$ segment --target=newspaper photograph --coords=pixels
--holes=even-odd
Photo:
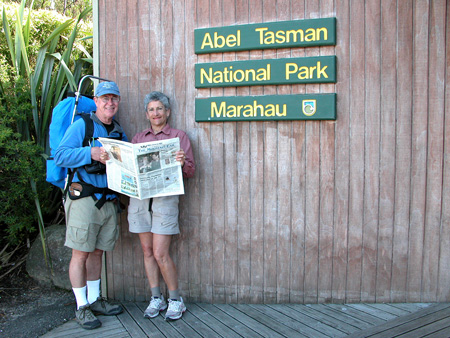
[[[180,143],[178,138],[136,144],[107,138],[98,138],[107,152],[110,159],[106,162],[108,186],[110,189],[134,198],[143,199],[155,197],[175,195],[180,195],[184,194],[184,189],[181,164],[176,158],[176,153],[180,148]]]

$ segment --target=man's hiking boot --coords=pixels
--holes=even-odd
[[[97,319],[90,309],[89,304],[82,306],[77,310],[75,311],[76,317],[77,322],[79,323],[81,327],[88,330],[97,328],[101,326],[101,322]]]
[[[123,312],[123,308],[120,305],[116,304],[111,304],[107,299],[102,297],[98,297],[96,301],[94,303],[90,304],[90,307],[93,313],[97,314],[110,315],[115,315],[119,314]]]

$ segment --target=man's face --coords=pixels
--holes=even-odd
[[[119,96],[111,94],[106,94],[108,95],[103,95],[99,97],[94,97],[94,101],[97,107],[96,115],[97,115],[99,119],[103,122],[108,121],[110,122],[118,110],[120,100]]]
[[[159,130],[163,128],[166,124],[168,118],[170,114],[170,109],[166,109],[163,104],[159,101],[150,101],[147,107],[147,118],[148,118],[150,122],[152,127],[155,129],[155,128]]]

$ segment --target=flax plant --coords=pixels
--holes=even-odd
[[[35,55],[28,55],[30,36],[30,30],[32,26],[32,9],[34,0],[30,4],[27,14],[25,8],[26,0],[22,0],[21,5],[17,7],[15,14],[14,28],[14,36],[12,35],[4,7],[2,12],[3,32],[6,38],[12,64],[16,77],[25,79],[29,82],[30,94],[30,100],[32,107],[32,122],[23,119],[17,122],[17,132],[22,135],[23,141],[31,141],[44,149],[43,160],[48,157],[49,151],[48,133],[52,110],[64,97],[67,91],[76,91],[78,82],[82,75],[82,68],[86,62],[92,63],[92,58],[77,39],[79,32],[79,23],[92,11],[92,7],[87,8],[75,19],[70,19],[59,26],[50,34],[39,49],[34,67],[34,70],[30,64],[30,57],[35,58]],[[46,241],[43,216],[37,190],[37,185],[35,179],[30,179],[30,188],[34,192],[37,217],[40,236],[47,264],[51,267],[46,248]],[[78,60],[72,60],[76,48],[85,57]],[[66,43],[62,51],[57,49],[62,38]],[[73,25],[73,29],[68,37],[63,35],[66,30]],[[3,85],[0,78],[0,99],[4,94]]]

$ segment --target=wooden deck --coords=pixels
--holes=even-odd
[[[340,305],[330,304],[301,305],[297,304],[254,304],[250,305],[240,304],[187,304],[187,311],[180,320],[168,322],[161,316],[150,320],[143,317],[143,312],[148,303],[131,303],[123,302],[126,311],[117,316],[99,316],[103,327],[90,331],[83,329],[73,320],[45,334],[44,338],[69,337],[122,337],[227,337],[268,337],[272,338],[283,337],[401,337],[421,337],[446,338],[450,337],[450,303],[431,303],[351,304]]]

